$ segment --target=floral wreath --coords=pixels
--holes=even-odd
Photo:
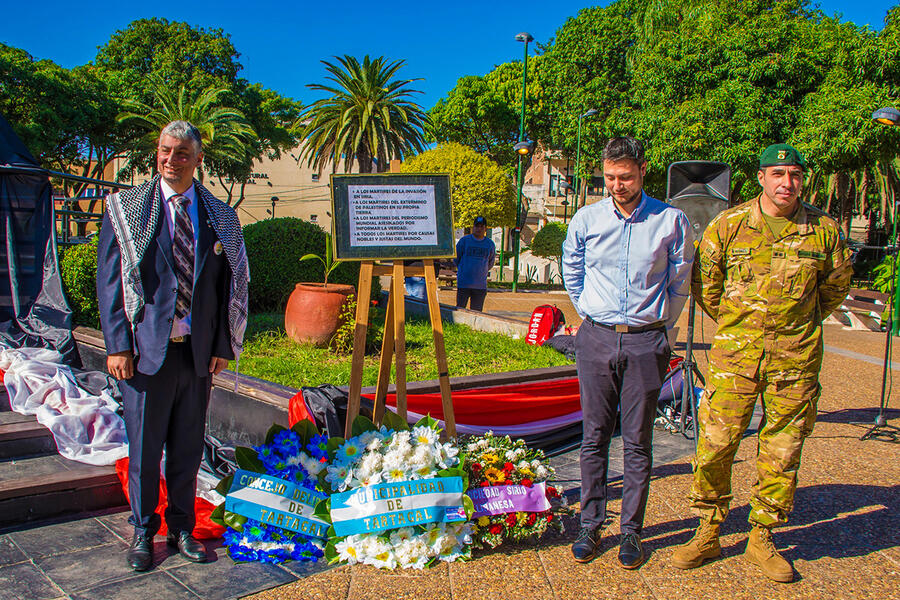
[[[327,436],[321,435],[310,421],[304,420],[295,424],[290,430],[274,423],[267,433],[264,444],[250,448],[238,446],[235,450],[235,460],[239,469],[253,473],[267,475],[308,490],[317,491],[318,475],[324,471],[327,458]],[[323,556],[323,542],[295,531],[233,512],[226,509],[226,502],[222,502],[211,515],[211,520],[227,528],[223,536],[229,555],[234,561],[256,561],[270,563],[279,563],[287,560],[316,561]],[[227,496],[232,489],[235,475],[233,474],[222,479],[214,490],[223,496]]]
[[[461,492],[469,486],[465,472],[458,467],[458,446],[440,441],[441,429],[438,422],[427,416],[411,427],[393,412],[386,411],[380,428],[367,418],[359,416],[352,424],[352,438],[331,438],[327,445],[329,464],[319,475],[320,486],[327,493],[336,494],[318,504],[315,515],[330,522],[336,514],[333,505],[342,492],[351,492],[387,483],[423,488],[429,485],[428,479],[459,477],[462,481]],[[468,521],[474,506],[464,492],[460,494],[462,504],[454,522],[431,522],[395,527],[377,532],[355,533],[339,536],[332,526],[324,554],[329,563],[369,564],[378,568],[412,568],[421,569],[438,561],[450,562],[470,555],[471,525]]]

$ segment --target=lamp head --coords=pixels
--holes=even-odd
[[[525,32],[521,32],[515,35],[515,39],[516,41],[528,43],[534,40],[533,36],[529,33]]]
[[[584,118],[596,116],[600,112],[596,109],[590,109],[580,116],[580,118]]]
[[[892,126],[900,125],[900,111],[894,108],[888,107],[877,109],[872,115],[872,120],[880,124]]]
[[[573,189],[571,185],[566,181],[562,181],[561,183],[560,181],[559,187],[567,192],[572,189]]]
[[[523,140],[514,145],[514,149],[516,153],[522,156],[528,156],[534,151],[535,147],[535,142],[530,140]]]

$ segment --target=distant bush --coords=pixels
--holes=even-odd
[[[100,328],[98,303],[96,291],[97,249],[97,237],[91,242],[65,248],[59,261],[60,270],[64,291],[73,314],[73,324],[96,328]]]
[[[555,222],[550,222],[542,228],[535,234],[530,248],[533,255],[541,257],[558,259],[562,254],[562,245],[565,239],[567,231],[567,226],[561,223]]]
[[[324,278],[323,266],[317,261],[300,261],[301,257],[309,253],[323,255],[325,250],[325,231],[316,225],[295,217],[286,217],[260,221],[243,227],[243,233],[247,249],[251,279],[249,293],[250,310],[257,312],[283,310],[287,300],[297,282],[322,282]],[[359,262],[341,263],[329,277],[329,283],[342,283],[358,285]],[[372,285],[377,288],[377,279]]]

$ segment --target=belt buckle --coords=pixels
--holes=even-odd
[[[629,327],[630,326],[626,325],[617,324],[616,326],[615,324],[615,332],[620,333],[628,333],[629,331]]]
[[[177,336],[170,338],[170,342],[175,343],[182,343],[186,340],[185,339],[186,336],[182,335],[178,336]]]

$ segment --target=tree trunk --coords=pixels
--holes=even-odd
[[[852,217],[852,204],[850,196],[851,186],[852,182],[847,171],[842,171],[837,174],[837,182],[836,189],[839,208],[839,223],[844,233],[845,238],[849,238],[851,217]]]

